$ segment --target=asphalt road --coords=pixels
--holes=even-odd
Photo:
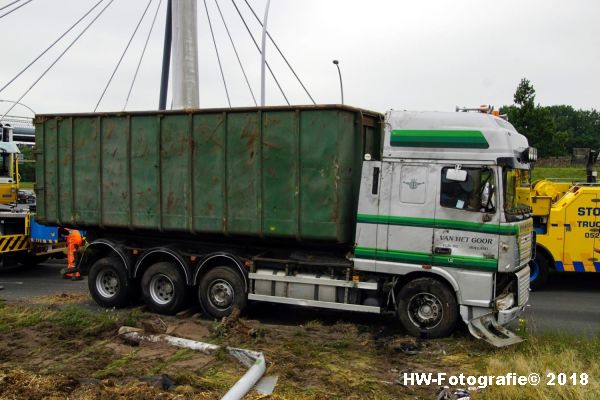
[[[17,267],[5,269],[0,269],[0,286],[5,287],[0,292],[0,298],[11,301],[18,300],[25,300],[34,297],[45,296],[64,293],[74,293],[87,291],[87,280],[73,281],[61,277],[60,270],[66,266],[66,262],[52,261],[51,262],[29,267]]]
[[[526,311],[525,315],[529,328],[540,331],[557,331],[574,333],[591,336],[600,335],[600,273],[563,273],[552,275],[546,287],[530,294],[529,306]]]
[[[538,331],[558,331],[574,333],[588,336],[600,334],[600,274],[573,274],[552,275],[548,286],[542,290],[531,293],[530,304],[526,311],[525,316],[529,328]],[[63,279],[60,274],[60,269],[64,267],[64,263],[58,262],[50,262],[34,267],[0,270],[0,285],[5,287],[0,292],[0,298],[11,301],[55,294],[83,292],[87,292],[87,280],[74,281]],[[251,314],[261,314],[259,309]]]

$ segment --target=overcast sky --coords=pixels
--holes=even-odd
[[[269,30],[314,98],[317,103],[340,103],[338,74],[331,60],[339,58],[344,82],[346,104],[381,111],[396,109],[453,111],[456,105],[510,104],[516,87],[522,76],[530,79],[537,91],[537,102],[545,105],[570,104],[578,108],[600,108],[600,0],[511,0],[499,2],[476,0],[412,0],[272,0],[269,18]],[[112,5],[22,101],[39,113],[92,111],[149,0],[114,0]],[[2,28],[0,74],[0,88],[99,0],[34,0],[1,20]],[[156,24],[127,110],[157,109],[166,0],[162,0]],[[200,107],[228,107],[209,30],[203,1],[199,1]],[[147,15],[99,109],[103,111],[122,110],[138,59],[159,0],[154,0]],[[254,105],[213,0],[207,0],[208,6],[234,107]],[[218,0],[257,97],[260,92],[260,58],[230,0]],[[0,99],[17,100],[43,71],[83,28],[83,24],[0,94]],[[268,46],[267,57],[292,104],[308,104],[309,100],[272,46]],[[273,81],[267,79],[267,105],[285,104]],[[259,41],[260,29],[243,0],[235,0]],[[267,0],[247,0],[262,17]],[[28,115],[27,109],[18,107],[11,114]],[[0,0],[1,8],[13,0]],[[6,111],[6,104],[0,103],[0,111]]]

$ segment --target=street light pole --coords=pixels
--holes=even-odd
[[[339,61],[337,60],[333,60],[333,64],[336,65],[338,71],[340,84],[341,96],[341,100],[342,106],[344,103],[344,95],[342,78],[341,71],[339,65]]]
[[[10,109],[14,108],[15,105],[19,105],[27,109],[35,116],[36,112],[33,109],[26,105],[20,102],[16,101],[0,99],[0,102],[5,103],[9,103],[13,105]]]

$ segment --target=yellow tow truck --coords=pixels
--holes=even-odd
[[[17,145],[13,140],[13,130],[10,125],[0,123],[0,260],[2,266],[9,266],[18,263],[26,264],[39,263],[50,257],[63,257],[65,253],[65,240],[59,237],[58,228],[39,225],[35,221],[35,204],[18,204],[18,193],[20,184],[19,165],[19,157],[20,151]]]
[[[567,272],[600,272],[600,185],[597,181],[597,172],[592,169],[598,157],[598,151],[590,150],[586,167],[587,177],[586,182],[578,182],[571,180],[542,179],[532,183],[530,197],[537,243],[535,259],[531,262],[530,286],[533,290],[539,288],[546,284],[550,271]]]

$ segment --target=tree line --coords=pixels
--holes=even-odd
[[[530,145],[537,148],[540,157],[563,156],[571,155],[573,148],[585,148],[600,149],[600,114],[596,109],[589,110],[575,109],[569,105],[543,106],[535,103],[535,89],[528,79],[523,78],[519,84],[514,95],[514,105],[501,107],[501,113],[507,115],[509,120],[519,132],[527,137]]]

